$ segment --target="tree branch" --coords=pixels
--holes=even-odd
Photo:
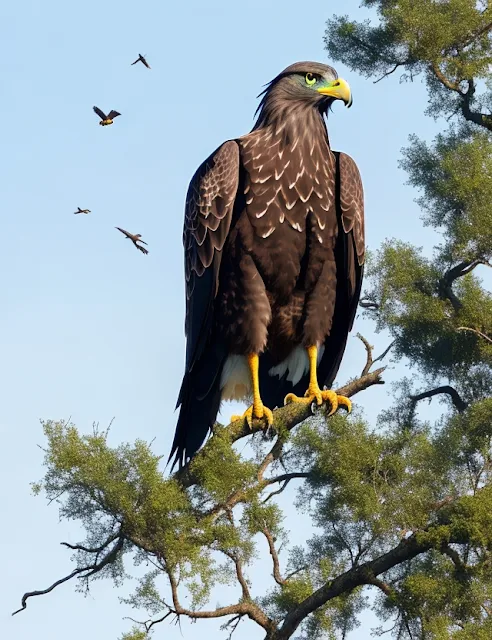
[[[119,552],[122,550],[125,539],[121,536],[115,545],[104,557],[99,563],[94,563],[91,565],[75,569],[71,574],[55,582],[49,587],[47,589],[28,592],[23,595],[21,602],[21,608],[14,612],[12,616],[26,609],[28,599],[35,596],[44,595],[54,590],[55,588],[77,576],[87,579],[102,570],[107,565],[115,560]]]
[[[367,356],[365,365],[361,373],[361,377],[362,377],[368,374],[373,363],[373,359],[372,354],[374,348],[368,341],[368,340],[359,333],[357,333],[357,337],[361,340],[365,347]]]
[[[457,331],[465,331],[472,332],[484,339],[490,343],[492,343],[492,339],[485,334],[480,331],[479,330],[468,327],[459,327],[458,326]]]
[[[313,593],[287,614],[280,629],[268,636],[268,640],[288,640],[307,616],[324,605],[329,601],[362,585],[372,584],[385,589],[384,583],[375,581],[379,575],[386,572],[395,566],[402,564],[433,548],[439,549],[442,543],[432,535],[428,536],[415,534],[403,540],[390,551],[374,559],[349,570],[328,582]],[[467,541],[467,534],[449,535],[449,531],[444,534],[448,543],[463,543]],[[437,528],[431,528],[427,531],[432,533],[437,532]]]
[[[161,558],[170,582],[174,610],[177,615],[184,615],[192,619],[209,619],[222,617],[230,615],[245,615],[254,621],[265,630],[271,634],[275,626],[273,621],[255,604],[251,601],[244,601],[236,604],[218,608],[214,610],[204,611],[193,611],[181,606],[179,601],[176,578],[165,560]]]
[[[284,585],[286,581],[281,575],[280,570],[280,566],[277,551],[276,552],[273,536],[266,526],[262,531],[268,543],[270,555],[271,555],[273,564],[273,576],[277,584]]]
[[[446,385],[415,395],[410,395],[409,398],[415,403],[423,399],[427,398],[431,398],[437,395],[441,394],[445,394],[449,395],[456,409],[461,413],[465,411],[469,407],[468,403],[464,401],[456,390],[452,386]]]
[[[491,266],[489,262],[488,262],[480,258],[478,259],[464,261],[448,270],[438,282],[440,297],[444,299],[447,298],[451,303],[455,311],[459,311],[463,305],[452,290],[452,286],[455,280],[466,275],[475,269],[479,265]]]
[[[311,405],[298,403],[291,403],[274,411],[274,422],[273,426],[278,432],[290,431],[303,421],[312,416]],[[385,384],[381,377],[386,367],[382,367],[348,383],[344,386],[336,390],[336,394],[351,397],[364,390],[374,385]],[[216,427],[215,432],[226,430],[231,443],[258,432],[267,430],[262,421],[254,421],[251,427],[243,419],[232,422],[228,427]],[[184,488],[196,485],[198,481],[193,472],[193,459],[172,475]],[[197,455],[204,455],[213,440],[213,435]],[[322,406],[319,410],[325,411],[326,407]]]

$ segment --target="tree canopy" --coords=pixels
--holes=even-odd
[[[151,567],[126,605],[147,611],[149,619],[135,624],[120,640],[145,640],[159,624],[177,617],[224,619],[224,639],[231,636],[242,617],[249,617],[262,629],[266,640],[345,638],[366,606],[374,606],[381,622],[379,634],[389,630],[397,639],[454,640],[485,640],[492,637],[492,298],[477,274],[489,267],[492,254],[492,74],[492,15],[487,2],[464,0],[364,0],[363,6],[377,10],[378,21],[358,22],[338,15],[327,21],[326,46],[329,57],[376,81],[398,72],[406,82],[423,75],[429,90],[428,115],[442,119],[443,131],[430,143],[412,135],[400,162],[418,192],[423,222],[443,235],[431,258],[401,238],[387,239],[372,258],[362,306],[378,330],[387,330],[393,336],[392,357],[407,362],[416,375],[398,382],[392,403],[373,426],[360,414],[331,416],[299,404],[276,409],[273,430],[258,424],[251,430],[240,421],[215,427],[213,435],[194,461],[170,477],[164,472],[161,457],[144,441],[110,447],[105,431],[82,436],[73,424],[46,420],[46,475],[33,489],[60,503],[61,518],[81,521],[87,537],[78,544],[64,544],[73,551],[74,570],[43,591],[29,592],[22,599],[22,611],[33,596],[41,595],[74,578],[85,589],[93,579],[107,578],[121,584],[128,569],[127,556]],[[279,548],[288,538],[276,496],[295,480],[299,485],[297,503],[300,518],[314,523],[317,533],[302,547],[291,548],[288,564],[281,562]],[[384,366],[377,368],[370,343],[363,337],[367,358],[360,375],[337,392],[350,397],[382,381]],[[261,598],[253,597],[247,571],[263,547],[271,558],[272,586]],[[437,396],[445,400],[443,415],[433,424],[419,419],[419,401]],[[230,602],[213,608],[209,604],[211,590],[218,584],[234,585]],[[247,437],[253,447],[239,449],[235,443]],[[371,589],[376,595],[375,605],[368,598]]]

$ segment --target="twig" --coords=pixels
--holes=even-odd
[[[231,640],[234,632],[235,632],[240,622],[241,622],[242,617],[243,616],[238,614],[232,618],[227,622],[221,626],[221,630],[226,630],[230,627],[232,627],[231,631],[227,639],[227,640]]]
[[[160,618],[155,620],[139,621],[127,616],[123,619],[129,620],[134,623],[140,625],[144,627],[147,634],[151,630],[154,625],[161,623],[166,620],[170,616],[176,613],[169,607],[169,611]]]
[[[445,394],[449,395],[456,409],[461,413],[465,411],[469,407],[468,403],[464,401],[456,390],[452,386],[446,385],[415,395],[410,395],[409,397],[414,404],[421,400],[427,398],[431,398],[437,395],[441,394]]]
[[[108,545],[121,535],[120,530],[112,535],[102,544],[98,547],[90,548],[91,547],[86,547],[82,545],[73,545],[69,543],[65,542],[61,542],[60,544],[70,549],[75,550],[82,551],[88,553],[99,553],[105,549]]]
[[[376,357],[373,361],[373,365],[377,362],[383,360],[395,344],[397,340],[393,340],[390,344],[383,352],[380,356]]]

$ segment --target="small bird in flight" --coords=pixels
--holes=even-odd
[[[141,234],[132,234],[125,230],[119,227],[114,227],[117,229],[122,233],[129,239],[132,241],[136,248],[146,255],[147,254],[149,253],[148,250],[136,243],[139,242],[146,245],[148,244],[141,239]]]
[[[107,115],[100,109],[96,106],[94,106],[93,109],[95,113],[99,116],[101,120],[99,123],[100,125],[105,126],[113,124],[113,119],[122,114],[112,109]]]
[[[131,67],[139,62],[142,62],[143,65],[149,69],[151,69],[151,68],[146,59],[145,56],[139,53],[139,56],[135,62],[131,63]]]
[[[86,214],[91,213],[91,210],[87,209],[82,209],[79,207],[78,207],[76,212],[73,213],[76,214]]]

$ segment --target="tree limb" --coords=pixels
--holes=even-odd
[[[415,534],[401,541],[398,545],[388,552],[374,559],[349,570],[325,584],[291,610],[284,619],[282,626],[275,632],[267,636],[268,640],[286,640],[292,637],[295,631],[308,615],[324,605],[329,601],[362,585],[373,584],[379,575],[386,572],[395,566],[404,563],[433,548],[439,549],[441,543],[432,536],[421,536]],[[468,534],[451,535],[447,531],[446,542],[453,543],[466,543]],[[375,585],[381,588],[384,584],[379,582]],[[432,531],[432,527],[427,531]]]
[[[431,398],[437,395],[441,394],[445,394],[449,395],[456,409],[461,413],[465,411],[469,407],[468,403],[464,401],[456,390],[452,387],[448,385],[446,385],[415,395],[410,395],[409,398],[415,403],[423,399],[427,398]]]
[[[479,265],[491,266],[489,262],[488,262],[480,258],[478,259],[464,261],[453,267],[446,272],[438,282],[440,298],[448,299],[451,303],[455,311],[459,311],[463,306],[461,302],[453,291],[452,286],[455,280],[468,274]]]
[[[115,560],[119,552],[122,550],[125,539],[121,536],[115,545],[104,557],[100,562],[76,569],[69,575],[55,582],[49,587],[47,589],[28,592],[23,595],[21,602],[21,608],[14,612],[12,616],[26,609],[28,599],[35,596],[44,595],[52,591],[58,586],[68,581],[77,576],[87,579],[100,571],[107,565]]]
[[[170,583],[174,610],[177,615],[184,615],[192,619],[209,619],[233,615],[246,615],[269,633],[274,629],[274,623],[256,604],[251,601],[244,601],[236,604],[218,608],[214,610],[204,611],[193,611],[181,606],[178,595],[176,578],[163,558],[162,560]]]
[[[490,343],[492,343],[492,339],[485,334],[480,331],[479,330],[468,327],[459,327],[458,326],[457,331],[465,331],[472,332],[476,334]]]
[[[274,411],[274,422],[273,427],[280,431],[290,431],[303,421],[312,416],[311,405],[298,403],[291,403]],[[361,377],[351,381],[342,387],[336,390],[336,394],[351,397],[364,390],[374,385],[385,384],[381,377],[386,367],[382,367]],[[214,432],[226,430],[231,443],[261,431],[265,431],[266,427],[262,421],[254,421],[251,428],[243,418],[233,422],[226,427],[215,427]],[[193,472],[193,459],[172,475],[184,488],[196,485],[198,481]],[[213,435],[197,455],[203,455],[213,440]],[[321,407],[320,411],[325,411],[327,407]]]
[[[262,531],[264,535],[267,540],[270,554],[272,558],[273,568],[273,576],[277,584],[282,585],[286,584],[286,580],[281,577],[279,560],[277,552],[275,548],[274,540],[272,535],[268,528],[264,527]]]

